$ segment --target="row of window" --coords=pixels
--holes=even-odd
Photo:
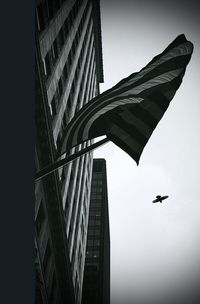
[[[93,230],[89,229],[88,232],[88,236],[100,236],[100,228],[99,230],[96,226],[94,230],[92,229]]]
[[[100,179],[94,178],[96,179],[92,179],[92,186],[100,185],[104,184],[103,183],[102,179]]]
[[[84,244],[84,236],[85,238],[84,229],[84,221],[83,216],[82,214],[82,218],[79,217],[81,217],[81,197],[78,197],[78,191],[80,190],[80,194],[81,193],[83,193],[83,187],[85,186],[83,183],[83,174],[80,174],[80,172],[76,181],[75,190],[75,194],[72,206],[72,213],[70,221],[69,236],[68,236],[70,247],[72,243],[72,236],[74,224],[75,224],[75,231],[74,235],[73,246],[74,247],[76,246],[79,228],[81,229],[82,241]],[[79,162],[79,170],[82,165],[82,162]],[[80,227],[79,224],[81,218],[81,223]],[[81,189],[78,188],[81,184]],[[74,260],[74,257],[72,257],[72,260]],[[75,217],[75,212],[76,212],[76,216]],[[73,252],[74,250],[75,249],[73,247]],[[76,210],[78,208],[77,212]],[[75,252],[72,253],[75,254]]]
[[[74,183],[75,173],[75,164],[77,163],[73,162],[72,165],[71,169],[69,182],[67,191],[67,195],[65,203],[65,210],[64,208],[65,218],[67,222],[68,220],[68,213],[71,200],[71,197]],[[64,172],[64,169],[63,170]]]
[[[75,72],[75,75],[72,84],[70,92],[67,103],[66,112],[68,114],[65,118],[65,122],[61,127],[60,133],[57,139],[57,147],[59,147],[61,141],[63,130],[68,122],[70,118],[70,114],[76,90],[76,84],[78,76],[79,75],[82,61],[83,60],[84,48],[82,48],[81,51],[77,65]],[[59,105],[61,94],[63,94],[63,87],[66,86],[67,80],[64,75],[64,72],[68,64],[67,61],[64,67],[63,72],[59,81],[60,85],[59,84],[51,103],[52,120],[53,119],[57,113]],[[84,73],[84,76],[81,81],[79,93],[77,99],[77,108],[81,107],[80,106],[80,102],[83,88],[83,84],[85,80],[86,75]],[[83,98],[84,98],[88,91],[84,91],[85,94]],[[86,36],[84,42],[87,38],[87,34]],[[85,64],[88,63],[86,59]],[[87,55],[88,57],[89,55],[89,51]],[[58,92],[60,93],[58,95],[57,91]],[[90,39],[92,38],[91,36]]]
[[[78,296],[80,286],[79,285],[78,275],[76,272],[75,281],[75,287],[74,285],[75,291],[75,296],[77,300]]]
[[[102,193],[95,193],[97,192],[91,194],[91,200],[95,200],[93,201],[97,200],[101,200],[103,196],[102,197]],[[97,203],[98,203],[98,202],[97,201]]]
[[[93,185],[92,185],[91,192],[94,193],[101,193],[102,192],[102,188],[100,184],[98,187]]]
[[[96,209],[95,207],[95,209],[91,209],[89,213],[90,218],[95,217],[100,217],[101,215],[101,208]]]
[[[42,0],[38,5],[36,9],[36,15],[37,21],[38,31],[41,32],[46,28],[51,20],[56,14],[62,5],[65,1],[66,0]],[[76,15],[82,2],[82,0],[76,0],[74,5],[68,17],[69,21],[69,24],[72,24],[72,21]]]
[[[38,236],[40,235],[42,228],[43,224],[44,226],[45,220],[45,213],[43,204],[43,200],[41,200],[39,208],[37,215],[37,217],[35,223],[36,229]]]
[[[39,238],[40,236],[46,221],[46,217],[44,205],[43,200],[41,200],[37,215],[35,223],[35,225],[38,237]],[[48,275],[49,277],[50,263],[52,254],[49,238],[47,241],[45,250],[42,265],[43,263],[43,269],[46,279],[47,277],[47,283],[49,279]],[[52,297],[54,296],[53,294]]]
[[[100,254],[98,250],[94,251],[87,250],[86,254],[86,258],[95,258],[93,259],[99,258]]]
[[[99,247],[100,245],[100,240],[88,239],[87,242],[87,247]]]
[[[95,227],[96,226],[100,226],[101,225],[101,221],[97,218],[91,219],[90,217],[89,223],[89,227],[94,226]]]
[[[59,32],[57,36],[54,40],[52,45],[50,49],[46,55],[43,62],[44,64],[44,68],[46,79],[48,79],[52,72],[56,62],[59,56],[62,51],[63,47],[68,36],[72,25],[76,17],[75,15],[73,20],[72,15],[73,9],[72,9],[69,14]],[[87,8],[86,8],[83,14],[72,45],[70,52],[68,56],[68,63],[70,67],[73,60],[73,56],[75,53],[76,48],[81,34],[82,28],[83,28],[87,13]],[[65,74],[67,74],[68,67],[66,66],[64,73]]]
[[[85,100],[83,101],[87,102],[87,97],[89,88],[85,89],[84,94],[83,91],[83,84],[85,81],[85,77],[86,79],[87,75],[85,72],[82,77],[80,87],[77,98],[76,107],[76,113],[82,105],[82,102],[80,101]],[[68,98],[66,112],[64,113],[69,113],[67,117],[67,123],[69,123],[71,117],[70,113],[71,107],[73,103],[75,91],[75,77],[72,84],[72,88],[71,90]],[[57,143],[56,141],[57,148],[60,148],[61,140],[65,126],[62,122],[61,126],[60,131],[57,138]],[[85,64],[87,64],[87,60],[86,59]],[[87,55],[88,57],[89,55],[89,51]],[[65,179],[62,179],[62,183],[64,180]],[[85,95],[82,95],[83,94]]]

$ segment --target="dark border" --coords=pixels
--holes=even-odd
[[[1,74],[1,176],[1,221],[1,299],[1,303],[18,303],[23,304],[34,303],[34,241],[33,226],[34,204],[34,186],[33,179],[35,170],[34,165],[34,79],[34,1],[2,1],[1,6]]]

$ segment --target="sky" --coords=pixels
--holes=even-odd
[[[200,138],[198,132],[200,125],[200,94],[199,87],[200,83],[199,60],[200,55],[199,16],[199,8],[198,1],[153,1],[101,0],[101,12],[104,82],[100,87],[101,92],[105,91],[130,74],[138,71],[142,68],[155,56],[162,52],[178,35],[183,33],[194,45],[194,51],[181,85],[167,110],[149,140],[143,152],[138,167],[129,155],[110,142],[94,151],[94,158],[105,158],[107,163],[107,175],[109,206],[111,249],[111,304],[185,304],[200,303],[200,252],[200,192],[199,181],[200,164],[199,160],[200,150]],[[169,195],[168,199],[161,204],[151,204],[157,194]]]

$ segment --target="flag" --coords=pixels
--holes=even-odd
[[[177,37],[162,53],[152,59],[141,71],[132,74],[128,77],[122,80],[113,87],[92,99],[77,112],[64,131],[61,147],[61,155],[73,147],[90,139],[93,139],[99,136],[105,135],[114,143],[130,155],[138,164],[142,152],[156,126],[163,116],[182,81],[188,63],[191,57],[193,50],[193,44],[187,40],[183,34]]]

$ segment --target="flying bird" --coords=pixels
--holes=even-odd
[[[162,196],[161,198],[161,195],[157,195],[155,200],[152,201],[152,203],[157,203],[158,202],[163,203],[161,202],[169,197],[170,196]]]

